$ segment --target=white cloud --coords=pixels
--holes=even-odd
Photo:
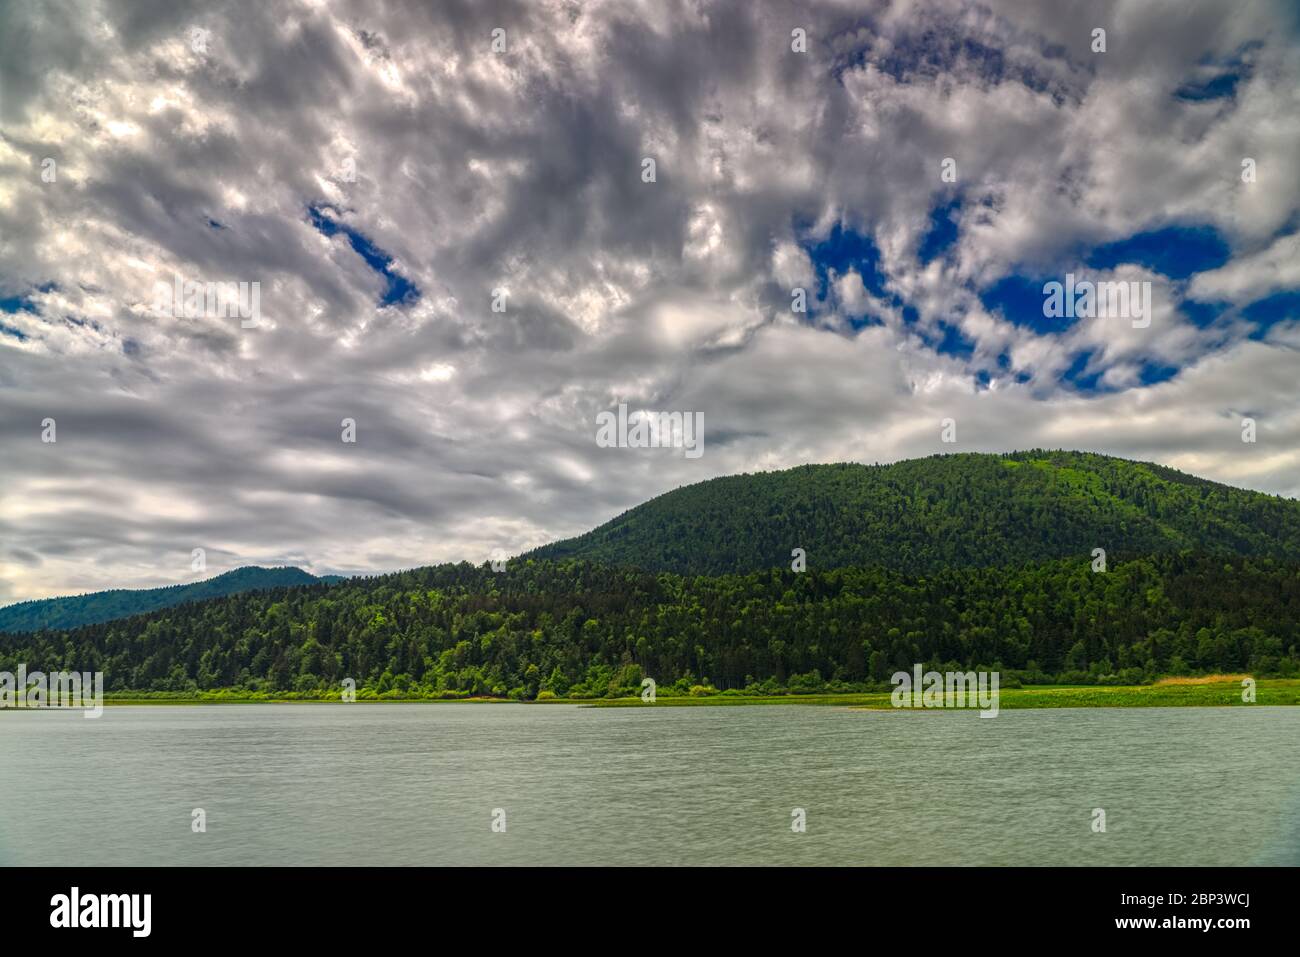
[[[1240,256],[1222,267],[1198,274],[1189,282],[1188,297],[1200,301],[1223,300],[1238,304],[1246,304],[1278,291],[1300,289],[1300,233],[1279,237],[1268,247],[1253,254]]]

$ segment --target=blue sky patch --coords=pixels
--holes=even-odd
[[[35,313],[36,309],[34,304],[29,297],[23,296],[17,296],[0,299],[0,312],[12,314],[22,311],[24,312]]]
[[[1183,279],[1195,273],[1220,267],[1231,257],[1228,245],[1212,226],[1195,227],[1171,227],[1136,234],[1128,238],[1097,247],[1086,258],[1087,266],[1098,269],[1111,269],[1124,264],[1136,264],[1174,279]]]
[[[926,265],[934,259],[943,254],[956,243],[959,233],[957,217],[961,207],[961,199],[957,198],[933,210],[930,219],[930,228],[923,238],[918,251],[918,257],[922,265]]]
[[[1062,381],[1069,382],[1082,391],[1097,391],[1098,382],[1104,370],[1100,369],[1094,369],[1090,372],[1086,372],[1089,364],[1095,356],[1095,350],[1085,350],[1076,354],[1071,364],[1061,375]]]
[[[1173,378],[1179,370],[1178,366],[1163,365],[1150,362],[1145,362],[1139,374],[1139,379],[1142,385],[1147,386],[1166,381]]]
[[[393,259],[362,233],[326,215],[319,206],[310,206],[308,210],[313,226],[324,235],[331,237],[341,233],[347,238],[354,251],[376,272],[385,277],[389,285],[380,301],[381,305],[416,302],[420,297],[420,291],[413,283],[392,269]]]
[[[1212,77],[1190,80],[1178,88],[1173,95],[1177,98],[1189,102],[1199,102],[1233,98],[1240,83],[1253,75],[1254,69],[1253,58],[1249,55],[1263,47],[1263,41],[1251,40],[1241,45],[1232,55],[1222,58],[1207,54],[1199,60],[1202,67],[1219,70]]]
[[[970,361],[974,354],[974,342],[967,337],[960,327],[952,323],[940,321],[939,326],[943,337],[934,342],[932,337],[928,337],[936,349],[941,354],[955,357]]]
[[[871,237],[846,228],[837,223],[827,238],[807,248],[819,283],[818,297],[825,298],[829,282],[829,272],[833,269],[840,277],[854,269],[862,276],[864,287],[877,296],[886,297],[884,274],[880,271],[880,252]]]
[[[1260,338],[1274,325],[1279,322],[1292,319],[1300,319],[1300,291],[1283,291],[1251,303],[1242,310],[1242,317],[1258,325],[1251,338]]]
[[[980,299],[986,310],[992,313],[999,313],[1010,322],[1018,326],[1029,328],[1039,333],[1054,333],[1066,328],[1072,320],[1044,316],[1045,295],[1042,290],[1046,280],[1020,275],[1012,275],[1003,278],[980,293]]]
[[[1234,97],[1237,86],[1243,77],[1239,72],[1227,72],[1215,76],[1207,81],[1186,83],[1175,91],[1175,97],[1184,101],[1197,102]]]
[[[1186,300],[1180,304],[1179,309],[1186,318],[1199,328],[1206,328],[1213,324],[1228,308],[1227,303],[1215,302],[1202,302],[1191,300]]]

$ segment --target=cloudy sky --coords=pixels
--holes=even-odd
[[[883,462],[941,452],[1066,447],[1152,460],[1241,486],[1294,496],[1300,492],[1300,15],[1294,0],[1075,2],[499,2],[15,0],[0,5],[0,603],[107,587],[175,584],[250,563],[295,563],[315,572],[383,570],[518,551],[585,530],[662,491],[721,474],[836,461]],[[705,451],[599,448],[595,416],[623,402],[633,409],[702,412]],[[1151,322],[1043,315],[1043,283],[1076,279],[1152,283]],[[250,329],[238,316],[164,314],[156,287],[180,281],[259,283],[260,311]],[[1257,443],[1242,443],[1244,416],[1257,420]],[[191,550],[202,547],[209,570],[191,572]],[[955,420],[956,443],[941,442],[942,419]],[[342,420],[356,421],[356,442],[342,442]]]

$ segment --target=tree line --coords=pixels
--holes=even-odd
[[[107,691],[195,692],[218,689],[309,695],[335,693],[349,677],[364,696],[595,697],[636,693],[644,677],[654,678],[662,694],[737,690],[763,694],[868,690],[882,687],[891,673],[921,663],[937,670],[989,668],[1004,672],[1005,683],[1139,683],[1161,675],[1249,671],[1258,675],[1300,675],[1300,562],[1187,551],[1114,561],[1106,572],[1094,572],[1087,557],[1027,563],[1018,567],[946,569],[923,575],[874,566],[795,572],[785,569],[710,576],[658,573],[581,561],[514,560],[501,572],[469,564],[443,565],[341,583],[242,593],[71,630],[0,636],[0,670],[103,671]]]

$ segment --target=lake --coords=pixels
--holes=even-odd
[[[1002,864],[1171,865],[1300,864],[1300,707],[1005,710],[994,720],[969,712],[874,712],[803,706],[598,709],[510,704],[112,706],[96,721],[72,712],[0,713],[0,865],[471,864],[814,864],[897,865]],[[1105,809],[1106,833],[1092,833],[1093,808]],[[806,811],[806,833],[791,831],[793,808]],[[206,834],[190,829],[195,807],[206,812]],[[505,832],[492,831],[495,809],[505,811]]]

